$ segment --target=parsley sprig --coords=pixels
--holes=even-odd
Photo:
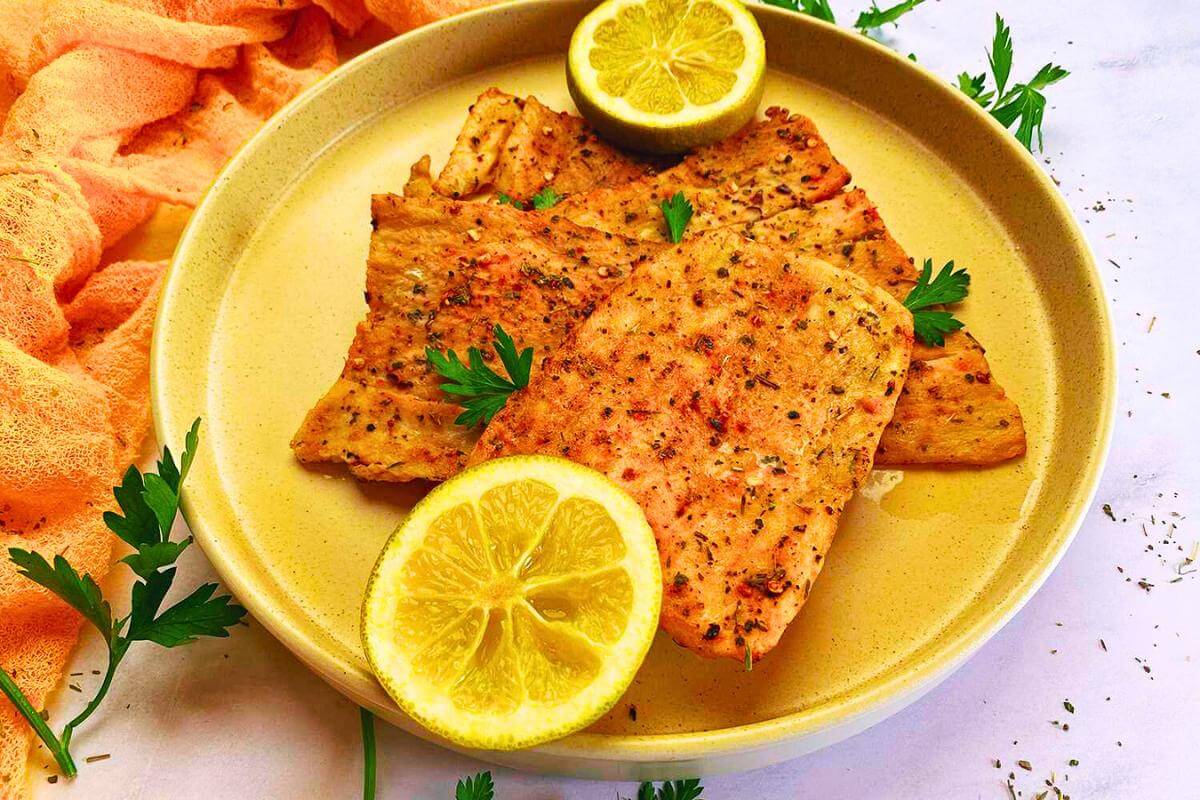
[[[464,410],[456,419],[455,423],[470,428],[481,422],[487,424],[504,405],[512,393],[528,385],[534,349],[528,347],[518,353],[513,340],[497,323],[493,330],[495,341],[493,345],[509,377],[502,377],[485,364],[482,352],[473,346],[468,351],[468,363],[464,365],[453,349],[443,353],[431,347],[426,348],[427,361],[439,375],[448,380],[439,386],[442,391],[457,397]]]
[[[989,66],[994,87],[988,88],[988,73],[961,72],[956,79],[956,87],[986,110],[1018,139],[1026,149],[1032,152],[1035,133],[1039,152],[1043,148],[1043,123],[1047,100],[1042,91],[1071,74],[1061,66],[1048,62],[1028,82],[1008,85],[1011,74],[1013,51],[1012,33],[998,13],[992,47],[988,52]],[[872,0],[871,7],[857,16],[854,27],[865,35],[888,24],[897,24],[899,19],[926,1],[924,0],[901,0],[894,5],[882,9]],[[760,0],[765,4],[801,13],[833,23],[835,19],[828,0]],[[915,54],[909,52],[908,59],[917,61]]]
[[[524,210],[525,206],[523,202],[510,196],[502,191],[497,194],[496,201],[498,205],[509,205],[519,210]]]
[[[1048,62],[1027,83],[1018,83],[1008,87],[1013,62],[1013,43],[1010,30],[998,13],[995,20],[996,26],[992,46],[988,53],[989,67],[994,84],[994,89],[988,89],[986,73],[972,75],[966,71],[957,76],[957,87],[986,110],[1006,128],[1011,129],[1015,126],[1014,136],[1029,150],[1033,151],[1033,137],[1036,132],[1039,151],[1043,149],[1042,127],[1047,99],[1041,91],[1071,74],[1065,68]]]
[[[536,210],[546,210],[551,208],[561,201],[564,196],[557,193],[552,186],[546,186],[539,192],[531,197],[531,205]]]
[[[181,488],[196,453],[200,420],[195,421],[186,436],[183,454],[177,465],[169,448],[164,447],[155,472],[143,474],[133,465],[126,471],[121,485],[112,491],[123,515],[108,511],[102,516],[107,527],[136,551],[121,559],[138,577],[131,591],[130,612],[117,619],[95,580],[88,574],[80,575],[61,553],[54,556],[52,565],[39,553],[12,547],[8,552],[19,574],[48,589],[78,611],[99,632],[108,648],[108,666],[98,691],[82,712],[68,722],[57,737],[8,674],[0,669],[0,688],[35,730],[68,778],[78,773],[69,749],[74,731],[97,709],[109,690],[117,667],[135,641],[150,641],[168,648],[188,644],[203,636],[224,637],[246,612],[227,595],[214,596],[217,584],[204,584],[163,611],[162,604],[176,577],[176,562],[192,541],[191,536],[175,542],[169,536],[178,510]]]
[[[530,198],[530,205],[535,210],[547,210],[553,207],[563,199],[564,195],[559,194],[552,186],[547,186]],[[501,205],[509,205],[519,210],[525,210],[527,204],[503,192],[499,192],[496,197],[496,202]]]
[[[473,776],[458,780],[455,789],[455,800],[494,800],[494,784],[490,771],[484,771]]]
[[[829,4],[828,0],[762,0],[765,4],[805,14],[824,21],[832,23],[836,22],[833,11]]]
[[[896,24],[900,18],[922,4],[926,0],[901,0],[901,2],[882,10],[873,1],[870,9],[859,14],[854,27],[864,33],[870,30],[878,29],[888,24]]]
[[[694,210],[692,205],[681,192],[676,192],[672,197],[660,203],[660,208],[666,222],[670,239],[674,243],[679,243],[682,239],[684,231],[693,214]]]
[[[917,283],[903,301],[914,317],[914,335],[924,343],[933,346],[943,346],[945,335],[963,328],[963,323],[955,318],[951,312],[929,307],[957,303],[968,295],[970,277],[965,269],[955,271],[953,261],[947,262],[932,280],[932,260],[926,258]]]
[[[699,779],[692,779],[669,781],[663,782],[662,786],[656,790],[653,784],[649,782],[641,783],[636,800],[696,800],[702,796],[703,788]]]

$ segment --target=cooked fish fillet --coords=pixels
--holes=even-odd
[[[372,200],[372,233],[367,272],[367,315],[359,325],[340,378],[309,413],[291,443],[298,458],[305,462],[345,462],[357,477],[375,480],[445,479],[459,470],[479,433],[453,424],[461,408],[445,399],[425,358],[425,346],[456,350],[461,356],[473,345],[492,357],[492,326],[500,321],[522,346],[535,348],[535,365],[558,344],[629,271],[658,248],[575,225],[556,215],[519,211],[509,206],[455,202],[434,197],[416,199],[377,194]]]
[[[862,190],[841,191],[850,176],[833,157],[810,121],[774,108],[767,118],[721,144],[705,148],[664,172],[602,183],[588,183],[588,172],[570,184],[572,193],[555,210],[577,223],[644,240],[668,241],[658,202],[677,191],[683,191],[697,208],[686,234],[740,222],[749,234],[788,251],[817,257],[858,274],[902,300],[918,277],[911,260],[887,230],[877,210]],[[1019,409],[992,376],[982,348],[966,330],[948,336],[944,348],[916,345],[910,381],[901,397],[894,422],[885,433],[876,460],[880,464],[989,465],[1024,454],[1025,433]],[[486,125],[487,104],[480,98],[459,138],[459,160],[488,159],[490,150],[502,150],[534,180],[555,173],[557,158],[546,158],[520,138],[471,146],[477,136],[467,133]],[[484,97],[508,97],[491,89]],[[627,158],[610,148],[611,159]]]
[[[1025,432],[1019,408],[992,377],[983,349],[966,330],[947,335],[944,347],[914,345],[913,362],[892,422],[883,435],[875,464],[892,466],[919,464],[964,465],[992,465],[1025,453]],[[902,300],[916,282],[920,272],[886,228],[878,212],[862,190],[854,189],[827,201],[781,213],[746,227],[747,234],[763,243],[783,250],[821,258],[834,266],[850,270]]]
[[[773,647],[805,601],[832,540],[843,506],[870,470],[880,435],[891,418],[910,359],[912,317],[890,295],[847,272],[750,241],[726,228],[696,237],[637,268],[543,364],[539,378],[513,397],[488,426],[471,456],[472,462],[521,452],[560,455],[600,470],[629,491],[643,508],[657,538],[664,578],[662,627],[678,642],[701,655],[742,659],[748,649],[755,659]]]
[[[688,235],[731,224],[753,222],[776,213],[832,197],[848,183],[850,174],[834,157],[810,120],[779,108],[769,108],[765,119],[752,123],[737,134],[717,144],[698,149],[674,167],[633,181],[617,183],[567,197],[557,208],[561,214],[579,224],[640,239],[669,241],[660,203],[680,191],[693,205],[694,213],[687,228]]]
[[[533,97],[521,99],[492,88],[484,92],[472,106],[447,163],[433,185],[434,192],[450,198],[465,198],[484,190],[500,192],[523,202],[550,184],[561,194],[583,192],[599,187],[635,180],[650,172],[658,162],[626,154],[600,140],[581,118],[562,112],[553,112]]]
[[[432,191],[447,197],[466,198],[494,190],[522,200],[548,186],[566,197],[555,211],[579,224],[635,238],[668,241],[659,202],[682,190],[696,209],[687,231],[691,234],[728,224],[751,222],[784,210],[833,196],[849,181],[849,172],[835,160],[811,120],[779,108],[768,108],[765,119],[751,124],[730,139],[700,149],[672,167],[659,171],[660,163],[625,153],[600,141],[583,120],[570,114],[552,112],[533,97],[522,100],[490,88],[471,108],[446,167],[432,184]]]
[[[988,466],[1022,455],[1026,452],[1026,437],[1020,410],[993,377],[981,346],[964,330],[947,337],[945,347],[935,348],[919,345],[914,349],[912,362],[893,418],[883,436],[875,461],[878,465],[897,466],[919,464]]]

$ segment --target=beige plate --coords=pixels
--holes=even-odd
[[[972,270],[972,295],[961,314],[988,350],[993,370],[1025,412],[1031,448],[1023,459],[995,469],[879,471],[851,505],[812,598],[777,649],[749,674],[738,663],[701,661],[660,636],[626,698],[590,730],[530,751],[481,757],[526,769],[611,778],[673,777],[766,765],[839,740],[889,715],[936,684],[1008,620],[1048,575],[1073,535],[1096,486],[1109,436],[1114,395],[1113,349],[1104,298],[1086,244],[1053,186],[1014,139],[943,80],[861,36],[778,9],[755,7],[770,51],[766,101],[813,116],[835,152],[875,201],[900,242],[917,258],[952,259]],[[154,345],[153,392],[159,440],[177,445],[193,417],[204,417],[202,447],[184,501],[186,518],[222,577],[263,624],[341,692],[418,735],[427,735],[395,708],[368,671],[357,630],[362,589],[377,553],[420,489],[358,484],[340,470],[311,471],[294,462],[287,443],[307,410],[335,379],[362,313],[370,193],[402,188],[409,165],[425,152],[443,160],[473,98],[487,86],[538,96],[552,107],[568,108],[563,56],[573,27],[592,4],[583,0],[532,0],[467,14],[395,39],[347,64],[272,119],[220,175],[180,242],[164,294]]]

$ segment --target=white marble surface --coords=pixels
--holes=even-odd
[[[1072,798],[1200,798],[1200,575],[1171,583],[1177,565],[1199,539],[1200,439],[1196,420],[1200,390],[1200,218],[1189,194],[1200,174],[1194,153],[1200,118],[1194,87],[1200,83],[1200,10],[1195,0],[1158,0],[1137,4],[1112,0],[933,0],[915,11],[891,37],[895,46],[949,79],[961,69],[982,69],[995,10],[1003,11],[1014,31],[1018,79],[1052,58],[1074,74],[1049,92],[1046,132],[1047,163],[1094,246],[1113,310],[1120,350],[1120,414],[1109,464],[1094,508],[1058,569],[1023,611],[955,675],[905,712],[842,744],[774,768],[706,780],[706,798],[1007,798],[1004,778],[1013,770],[1021,797],[1034,798],[1052,773]],[[74,784],[36,782],[38,797],[134,800],[138,798],[324,798],[360,796],[358,715],[355,707],[307,671],[254,622],[231,638],[173,651],[141,646],[128,658],[109,700],[75,740],[76,758],[111,752],[111,759],[86,765]],[[381,725],[380,798],[452,798],[454,779],[487,767]],[[498,798],[607,800],[635,786],[540,778],[494,768]],[[197,550],[188,556],[186,583],[209,576],[211,571]],[[72,669],[87,671],[101,664],[99,652],[85,646]],[[865,3],[830,0],[846,24]],[[58,719],[81,695],[64,691],[53,711]],[[1109,503],[1119,523],[1101,512]],[[1066,733],[1049,721],[1068,721]]]

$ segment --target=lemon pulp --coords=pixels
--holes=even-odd
[[[661,585],[656,548],[644,515],[628,495],[600,474],[564,460],[544,457],[516,457],[484,463],[445,483],[420,503],[385,547],[368,586],[362,630],[369,660],[384,685],[404,710],[434,731],[466,746],[506,749],[526,746],[569,733],[595,720],[617,701],[637,670],[657,627]]]

